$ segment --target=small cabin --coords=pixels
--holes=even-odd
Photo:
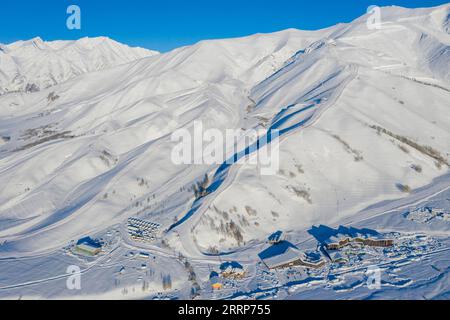
[[[283,233],[282,231],[278,231],[269,236],[268,240],[269,244],[278,244],[282,242],[284,240]]]
[[[76,245],[75,249],[78,253],[90,256],[95,256],[99,254],[102,250],[102,246],[100,242],[94,240],[88,237],[87,238],[81,239],[80,239]]]
[[[223,282],[222,280],[217,273],[218,272],[212,272],[210,276],[210,284],[212,289],[215,290],[222,290],[223,288]]]

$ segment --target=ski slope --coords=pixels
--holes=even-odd
[[[192,282],[180,266],[179,253],[191,261],[202,285],[206,282],[208,265],[217,265],[224,259],[232,259],[254,267],[269,235],[279,230],[288,234],[292,243],[313,245],[306,231],[313,226],[365,225],[381,231],[403,233],[423,232],[445,246],[448,242],[448,224],[432,228],[416,227],[393,213],[447,193],[449,183],[450,145],[450,62],[449,5],[426,9],[382,8],[382,23],[379,29],[367,29],[367,14],[351,22],[316,31],[289,30],[234,39],[209,40],[161,54],[150,50],[128,47],[106,38],[45,42],[38,38],[0,46],[0,265],[5,283],[0,280],[0,297],[15,297],[25,291],[27,297],[66,298],[71,295],[63,288],[65,267],[70,263],[84,263],[83,276],[92,277],[104,269],[103,283],[84,289],[83,297],[124,298],[119,268],[131,269],[127,285],[138,279],[152,279],[151,290],[131,295],[136,298],[148,298],[161,290],[159,282],[166,269],[173,275],[173,285],[182,297],[188,296]],[[280,130],[280,168],[274,175],[261,175],[258,167],[243,161],[256,155],[239,149],[240,162],[234,164],[176,165],[171,161],[172,133],[182,128],[192,132],[194,121],[201,121],[205,129],[238,130],[243,138],[249,130]],[[111,233],[111,248],[97,262],[81,261],[66,249],[70,243],[86,236],[105,237]],[[135,216],[162,224],[163,234],[156,244],[136,244],[128,239],[124,226],[128,218]],[[152,272],[140,270],[139,262],[129,256],[130,251],[147,251],[162,261],[155,264]],[[298,289],[279,297],[302,297],[304,278],[294,283],[269,286],[268,292]],[[248,282],[238,293],[231,293],[221,298],[253,297],[258,294]],[[208,175],[207,196],[196,199],[192,187]],[[20,277],[15,270],[23,269],[22,261],[31,261],[37,270]],[[355,289],[344,291],[351,297],[378,297]],[[40,265],[48,265],[49,275],[43,275]],[[394,290],[388,294],[394,298],[399,291]],[[219,298],[205,293],[204,298]],[[320,283],[328,282],[320,274]],[[256,278],[259,271],[251,269]]]

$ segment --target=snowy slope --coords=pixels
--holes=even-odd
[[[40,245],[42,249],[58,245],[53,241],[63,229],[66,236],[58,240],[60,246],[70,238],[104,227],[109,223],[120,222],[138,209],[142,210],[145,205],[164,206],[168,197],[175,196],[182,186],[190,186],[209,169],[202,167],[180,167],[170,162],[172,144],[169,133],[178,128],[189,127],[194,119],[202,119],[205,125],[221,128],[238,127],[244,110],[239,107],[242,103],[250,104],[247,95],[250,87],[269,76],[302,46],[306,46],[328,31],[308,32],[289,30],[271,35],[259,35],[236,40],[207,41],[100,72],[85,74],[55,87],[27,95],[7,95],[2,97],[2,136],[10,137],[10,141],[2,147],[2,155],[3,177],[6,186],[1,195],[3,220],[15,222],[2,224],[1,234],[11,239],[22,239],[24,245],[17,243],[23,250],[32,252]],[[187,192],[177,199],[183,203],[177,210],[182,210],[192,199],[192,192]],[[174,212],[161,215],[164,220],[172,221]],[[149,181],[145,186],[139,185],[141,177]]]
[[[119,46],[90,44],[103,53],[94,53],[93,64],[79,66],[80,57],[64,64],[53,53],[46,55],[49,69],[27,69],[21,74],[28,79],[44,79],[53,62],[62,67],[61,81],[48,82],[37,92],[8,94],[0,97],[0,229],[0,258],[57,255],[60,248],[81,237],[101,233],[113,226],[123,224],[129,216],[138,216],[160,223],[167,232],[163,236],[172,249],[199,261],[215,261],[210,252],[234,253],[236,258],[255,263],[252,257],[268,235],[278,230],[294,234],[319,224],[339,224],[342,220],[357,222],[366,207],[389,200],[414,202],[448,187],[448,169],[450,161],[450,109],[449,5],[427,9],[383,8],[381,29],[368,30],[365,16],[352,22],[317,31],[290,30],[235,39],[206,41],[159,55],[139,51],[117,54]],[[191,130],[194,120],[201,121],[205,128],[248,130],[252,129],[281,130],[280,169],[276,175],[262,176],[255,166],[239,164],[224,168],[217,165],[175,165],[171,160],[171,133],[180,128]],[[193,187],[206,173],[212,182],[209,195],[195,202]],[[39,42],[5,45],[0,53],[12,58],[10,52],[38,51]],[[76,50],[80,44],[68,42],[41,43],[53,50]],[[12,74],[16,65],[9,61],[0,67],[0,74]],[[170,254],[158,243],[151,249],[167,258]]]
[[[75,41],[53,41],[47,42],[38,37],[27,41],[20,41],[6,45],[0,44],[0,94],[13,91],[31,92],[46,88],[75,77],[81,74],[108,68],[157,54],[157,52],[141,48],[132,48],[104,37],[92,38],[85,38]]]
[[[262,239],[275,230],[273,224],[283,231],[295,230],[324,222],[334,223],[349,215],[353,215],[373,203],[406,196],[398,187],[402,185],[415,189],[425,185],[448,170],[450,145],[450,129],[448,102],[450,98],[449,66],[450,62],[449,52],[450,36],[442,29],[448,20],[448,5],[433,11],[425,10],[409,11],[399,8],[385,8],[382,13],[385,20],[380,30],[368,31],[364,17],[338,29],[328,37],[299,52],[286,67],[252,89],[251,97],[256,103],[247,126],[261,126],[260,119],[268,119],[264,126],[281,130],[284,136],[281,148],[281,170],[277,176],[261,177],[254,166],[246,165],[231,173],[226,187],[220,189],[215,199],[209,203],[201,220],[195,224],[195,240],[204,250],[213,247],[225,252],[254,239]],[[227,221],[222,212],[228,213],[226,217],[238,224],[242,238],[226,231]],[[427,32],[423,25],[431,26]]]

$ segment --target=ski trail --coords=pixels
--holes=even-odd
[[[306,104],[297,103],[283,108],[275,117],[265,135],[252,145],[241,151],[235,153],[215,171],[211,185],[207,189],[207,196],[195,200],[190,209],[182,218],[171,226],[167,232],[175,232],[179,235],[184,251],[192,257],[206,255],[198,247],[194,241],[191,231],[198,223],[203,214],[218,195],[224,192],[235,180],[240,167],[233,164],[251,155],[272,142],[272,131],[278,130],[280,141],[300,129],[304,129],[316,123],[324,112],[330,107],[335,104],[348,84],[355,78],[358,72],[358,68],[354,65],[348,65],[342,72],[344,77],[339,84],[331,88],[326,88],[312,98],[306,100]],[[287,111],[295,106],[302,106],[299,110],[293,112],[286,115]],[[315,89],[324,87],[322,83]],[[294,123],[288,122],[294,119]],[[333,74],[333,79],[337,76]]]

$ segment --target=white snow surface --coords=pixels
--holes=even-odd
[[[255,265],[269,235],[280,230],[299,243],[309,241],[304,232],[315,225],[364,225],[363,221],[371,221],[370,227],[382,231],[411,233],[421,232],[441,238],[448,245],[449,225],[410,227],[414,224],[387,219],[390,211],[420,202],[447,190],[450,184],[450,37],[449,28],[450,4],[428,9],[383,8],[381,29],[368,30],[365,16],[348,23],[317,31],[287,30],[270,34],[259,34],[237,39],[209,40],[161,54],[148,50],[128,47],[106,38],[45,42],[38,39],[0,46],[0,271],[0,297],[67,298],[76,293],[67,292],[63,284],[65,268],[75,260],[64,248],[84,236],[101,237],[112,230],[121,234],[118,244],[95,262],[85,262],[84,276],[93,280],[102,270],[106,275],[78,294],[85,298],[149,298],[161,291],[160,279],[164,273],[171,273],[173,291],[168,296],[185,297],[190,290],[188,275],[179,270],[178,252],[191,261],[199,275],[204,276],[209,265],[231,258],[245,265]],[[280,169],[275,175],[262,176],[257,167],[242,162],[218,172],[220,165],[176,165],[171,160],[172,147],[171,134],[182,127],[192,131],[193,121],[202,121],[205,128],[248,130],[273,128],[281,130]],[[127,250],[149,252],[158,257],[151,274],[139,271],[137,265],[127,265],[125,270],[133,269],[140,281],[146,277],[159,284],[138,292],[122,288],[117,271],[131,260],[125,256]],[[149,245],[131,243],[124,231],[127,219],[134,216],[162,224],[164,241]],[[192,186],[206,175],[213,186],[207,196],[195,202]],[[28,261],[36,270],[19,277],[20,261]],[[432,291],[435,297],[441,297],[448,289],[448,285]],[[27,84],[35,84],[40,91],[26,92]],[[300,298],[296,283],[294,298]],[[380,297],[369,293],[365,297]]]
[[[78,76],[84,73],[106,69],[157,54],[158,52],[136,47],[132,48],[105,37],[90,38],[86,37],[75,41],[44,41],[39,37],[24,41],[20,41],[4,45],[0,43],[0,95],[10,92],[23,91],[36,91],[47,88]]]

